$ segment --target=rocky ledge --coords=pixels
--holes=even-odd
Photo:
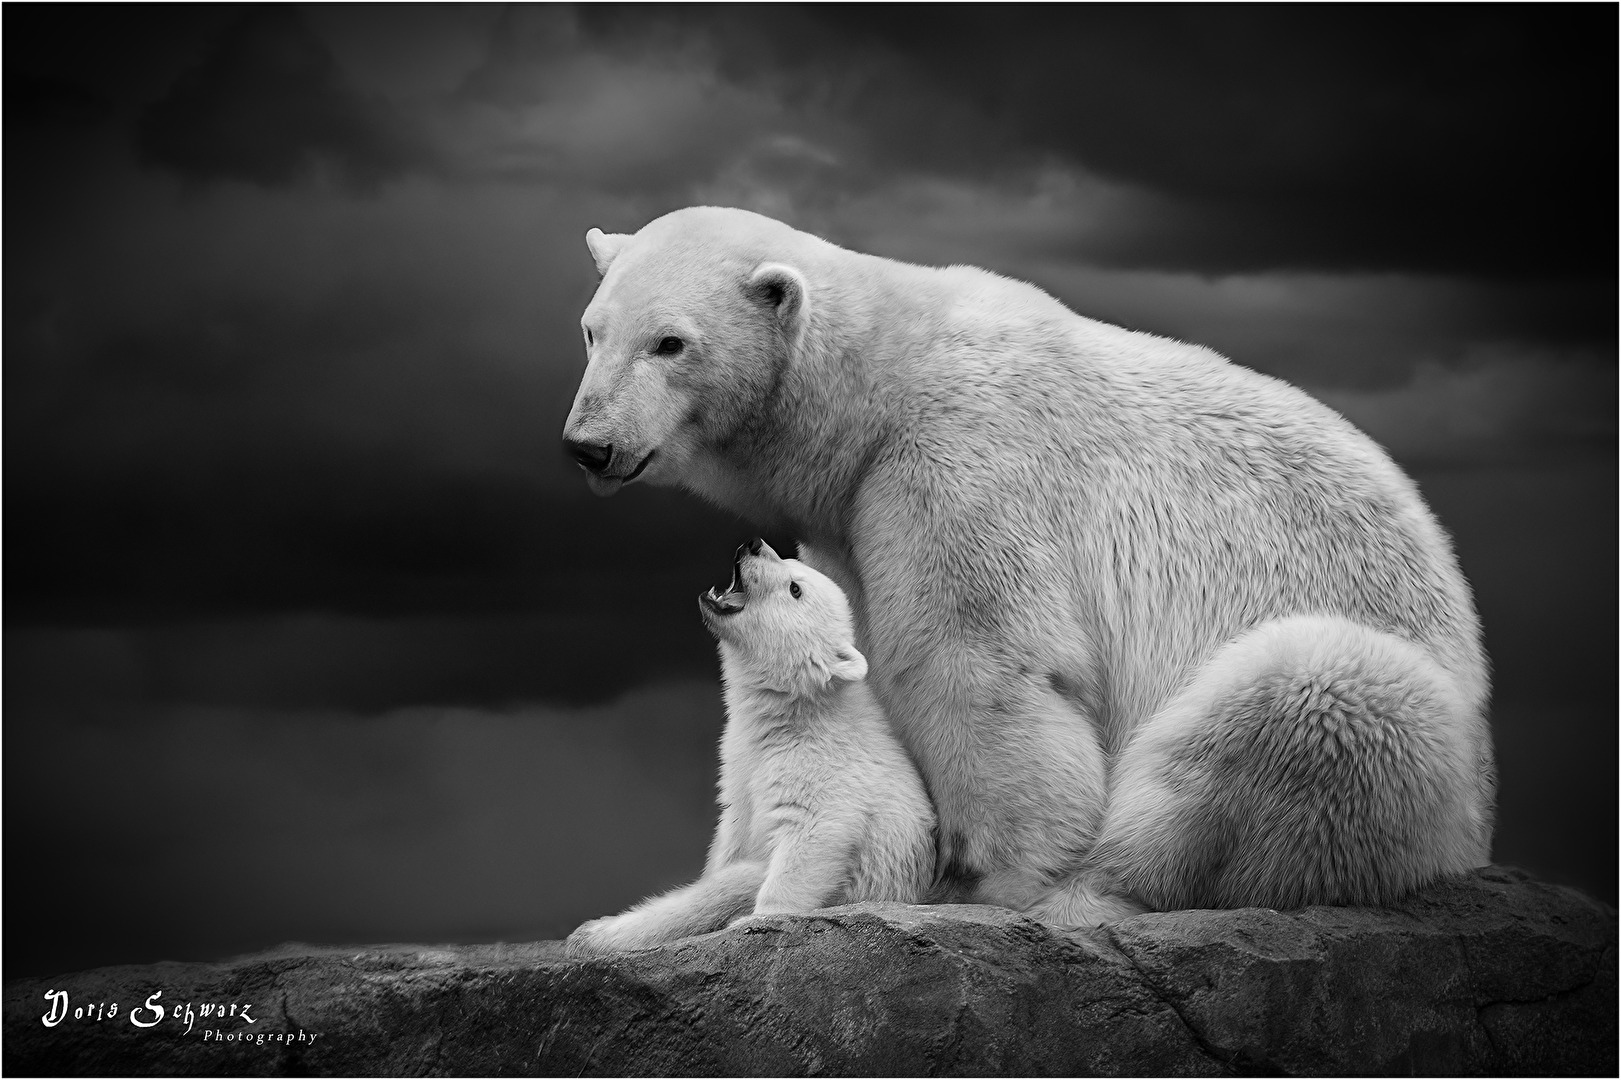
[[[1386,909],[1184,911],[1143,915],[1109,929],[1062,934],[999,907],[868,904],[770,919],[640,953],[587,962],[565,959],[559,943],[431,948],[396,946],[341,949],[292,946],[219,964],[157,964],[6,983],[4,1067],[6,1074],[402,1075],[798,1075],[1617,1074],[1616,912],[1572,890],[1531,881],[1518,871],[1490,867]]]

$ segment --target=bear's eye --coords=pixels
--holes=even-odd
[[[660,340],[655,350],[658,355],[673,355],[682,351],[684,343],[679,337],[667,336]]]
[[[793,598],[798,599],[801,597],[801,588],[797,582],[790,582],[790,593]]]
[[[592,332],[589,328],[585,328],[585,336],[588,346],[594,345],[594,337]]]

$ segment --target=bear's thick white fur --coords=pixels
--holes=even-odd
[[[586,922],[568,938],[567,950],[576,955],[652,947],[677,938],[717,930],[742,917],[802,911],[868,900],[919,902],[933,883],[936,848],[935,816],[920,779],[865,682],[867,662],[854,645],[851,613],[845,596],[833,581],[795,559],[782,559],[761,541],[752,553],[740,549],[734,589],[721,598],[712,593],[701,605],[706,622],[719,641],[728,714],[721,744],[720,821],[700,880],[644,902],[621,915]]]
[[[969,267],[926,268],[855,253],[746,211],[695,207],[659,218],[634,235],[589,236],[603,280],[583,319],[590,359],[564,437],[597,455],[587,462],[592,489],[607,495],[632,478],[682,486],[803,542],[799,553],[847,592],[876,694],[922,772],[940,818],[942,872],[967,895],[1069,926],[1118,918],[1144,907],[1374,903],[1488,861],[1495,779],[1486,708],[1489,683],[1473,601],[1445,536],[1408,478],[1364,435],[1308,395],[1202,348],[1081,318],[1036,288]]]

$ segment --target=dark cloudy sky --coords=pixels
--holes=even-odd
[[[694,607],[751,527],[680,494],[636,487],[599,502],[560,454],[559,433],[584,362],[576,322],[595,285],[584,230],[626,231],[688,203],[745,205],[859,249],[911,261],[976,263],[1038,283],[1084,314],[1213,346],[1245,365],[1300,383],[1365,427],[1414,473],[1455,540],[1479,597],[1494,665],[1503,784],[1497,857],[1616,899],[1616,146],[1615,7],[830,7],[62,7],[4,6],[5,975],[124,961],[208,958],[283,941],[478,940],[551,936],[696,872],[708,837],[719,708],[713,650]]]

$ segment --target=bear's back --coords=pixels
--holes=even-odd
[[[1472,601],[1445,536],[1411,482],[1377,445],[1328,407],[1288,384],[1231,363],[1208,349],[1105,324],[1076,314],[1033,286],[967,267],[931,271],[920,309],[890,320],[904,332],[886,334],[867,360],[896,417],[897,431],[868,507],[910,497],[954,507],[940,541],[996,556],[973,560],[1065,594],[1109,656],[1118,710],[1140,716],[1164,697],[1180,674],[1236,634],[1267,619],[1305,613],[1336,613],[1428,646],[1474,702],[1483,706],[1487,680]],[[994,610],[1020,586],[993,578],[981,584],[985,610]],[[918,267],[904,273],[914,289]]]

